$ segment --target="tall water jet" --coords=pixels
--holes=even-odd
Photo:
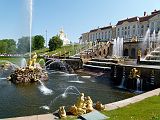
[[[113,52],[112,56],[119,57],[123,56],[123,38],[119,38],[119,37],[116,39],[114,39],[113,44],[113,51],[112,54]]]
[[[32,41],[32,18],[33,4],[33,0],[28,0],[29,8],[29,31],[30,45],[30,58],[31,60],[31,55]]]
[[[154,50],[156,47],[157,42],[156,39],[156,34],[154,29],[152,36],[152,41],[153,45],[151,46]]]
[[[159,30],[157,38],[158,44],[160,43],[160,30]]]
[[[121,84],[117,87],[121,88],[125,88],[124,83],[125,85],[125,78],[126,80],[125,76],[126,78],[125,71],[125,67],[123,67],[123,74],[121,82]]]
[[[25,58],[22,58],[20,62],[20,67],[23,68],[27,66],[27,63]]]
[[[143,46],[147,46],[146,45],[150,36],[150,29],[148,28],[145,35],[143,40],[142,47],[143,49]]]
[[[135,93],[142,93],[143,92],[142,89],[143,80],[139,78],[137,78],[136,81],[136,89]]]

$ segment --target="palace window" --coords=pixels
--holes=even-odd
[[[135,25],[133,25],[133,28],[135,28]]]
[[[122,32],[122,37],[124,34],[122,30]]]
[[[107,32],[105,32],[105,39],[107,39]]]
[[[125,31],[125,37],[127,35],[127,31]]]
[[[151,25],[151,33],[153,33],[154,29],[154,22],[152,22]]]
[[[92,34],[90,34],[90,40],[92,40]]]
[[[99,32],[99,37],[98,37],[100,40],[100,34]]]
[[[130,30],[128,30],[128,36],[130,36]]]
[[[119,36],[119,32],[118,31],[117,36]]]
[[[128,26],[128,29],[130,29],[130,26]]]
[[[102,37],[101,37],[103,40],[103,31],[102,33]]]
[[[133,35],[135,35],[135,29],[133,29]]]
[[[108,37],[111,38],[110,32],[111,34],[110,30],[108,33]]]
[[[142,25],[141,28],[144,28],[144,25]]]
[[[93,33],[93,40],[95,40],[95,35]]]
[[[141,34],[143,37],[144,30],[145,29],[141,29]]]

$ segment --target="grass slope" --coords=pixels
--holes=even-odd
[[[48,48],[44,48],[39,50],[32,51],[35,52],[40,55],[45,55],[43,54],[48,55],[54,55],[52,54],[60,55],[58,54],[64,55],[62,54],[70,52],[70,56],[71,55],[77,54],[75,53],[78,52],[83,49],[82,45],[78,44],[74,44],[76,45],[72,45],[62,46],[63,47],[56,49],[58,50],[51,51],[50,52]]]
[[[101,113],[105,114],[105,115],[110,117],[110,119],[108,120],[160,120],[160,96],[153,96],[155,97],[151,97],[144,100],[140,102],[133,104],[129,105],[125,107],[110,111],[104,111]]]

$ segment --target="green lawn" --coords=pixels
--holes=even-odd
[[[104,111],[101,113],[105,114],[105,115],[110,117],[110,119],[108,120],[160,120],[160,96],[153,96],[155,97],[151,97],[144,100],[140,102],[133,104],[129,105],[125,107],[110,111]]]
[[[54,55],[52,54],[61,55],[59,54],[64,55],[62,54],[70,52],[70,55],[72,55],[76,54],[76,51],[78,54],[79,51],[84,49],[84,46],[83,46],[79,44],[74,44],[76,45],[72,45],[62,46],[63,47],[56,49],[58,50],[50,51],[49,52],[49,48],[45,48],[38,50],[33,51],[31,52],[35,52],[39,55],[45,55],[43,54],[48,55]]]
[[[78,53],[81,48],[82,50],[82,46],[78,44],[74,45],[72,45],[64,46],[60,48],[56,49],[58,50],[52,51],[47,53],[47,55],[57,54],[57,55],[61,54],[62,56],[65,52],[66,53],[70,52],[70,55],[72,55],[76,54],[77,51]]]
[[[18,65],[20,64],[20,60],[23,58],[20,57],[0,57],[0,64],[2,64],[6,62],[7,61],[11,62]],[[4,61],[4,62],[3,63],[3,61]]]

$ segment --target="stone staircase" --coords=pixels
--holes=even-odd
[[[93,69],[106,70],[110,70],[112,65],[116,64],[117,62],[118,64],[118,61],[114,59],[110,59],[98,58],[92,58],[94,59],[90,60],[84,64],[83,63],[83,68]]]
[[[92,46],[93,45],[89,45],[85,48],[87,49],[85,49],[79,53],[74,55],[74,56],[71,57],[73,58],[81,58],[84,63],[85,63],[92,59],[93,58],[106,58],[104,57],[108,56],[111,43],[109,42],[100,42],[96,44]]]

